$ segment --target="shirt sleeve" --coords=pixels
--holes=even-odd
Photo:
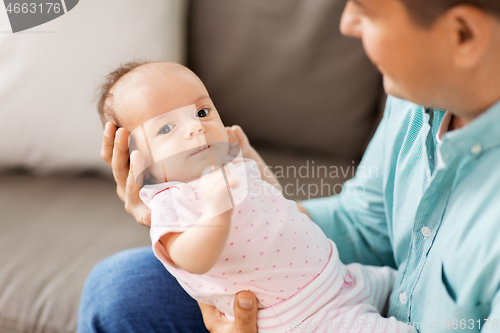
[[[388,100],[383,118],[372,140],[369,145],[357,170],[355,177],[345,183],[342,192],[338,195],[304,201],[300,202],[311,216],[314,222],[319,225],[327,236],[336,243],[340,258],[345,264],[356,262],[369,265],[381,266],[385,265],[396,268],[391,240],[388,227],[384,201],[383,186],[385,133],[388,128],[388,122],[391,99]]]
[[[495,295],[492,301],[490,313],[487,320],[482,321],[482,326],[480,332],[485,333],[495,332],[499,332],[500,328],[500,290],[498,290]],[[475,323],[477,326],[477,321]]]

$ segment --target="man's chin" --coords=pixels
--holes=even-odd
[[[383,77],[383,84],[384,90],[387,95],[390,95],[400,99],[407,99],[394,82],[394,81],[385,75]]]

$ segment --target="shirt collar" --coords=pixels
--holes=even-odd
[[[485,152],[500,145],[500,101],[498,101],[493,106],[462,128],[447,132],[448,127],[443,120],[438,133],[438,137],[442,142],[440,152],[445,163],[455,158],[469,156],[477,158]],[[445,116],[449,117],[448,124],[451,119],[451,113],[447,112]]]
[[[448,111],[447,110],[440,124],[436,137],[436,139],[439,145],[442,141],[442,137],[447,133],[452,117],[452,113]]]

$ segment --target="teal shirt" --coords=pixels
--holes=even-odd
[[[383,119],[362,160],[354,178],[345,183],[341,195],[310,200],[301,202],[314,220],[337,245],[341,260],[346,264],[356,262],[371,265],[387,265],[398,269],[396,282],[389,300],[388,316],[395,316],[398,320],[411,323],[419,332],[443,332],[455,329],[482,332],[500,332],[500,101],[464,128],[448,132],[443,136],[440,151],[444,164],[437,166],[437,132],[445,111],[426,108],[389,96]]]

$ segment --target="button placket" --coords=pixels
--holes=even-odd
[[[477,155],[481,153],[483,149],[482,150],[482,146],[478,143],[475,144],[475,145],[471,147],[471,152],[473,155]]]
[[[424,237],[424,239],[425,239],[429,238],[432,234],[432,233],[429,227],[425,226],[421,228],[421,232]]]
[[[407,302],[407,297],[406,292],[403,292],[399,294],[399,299],[401,303],[401,304],[405,305]]]

